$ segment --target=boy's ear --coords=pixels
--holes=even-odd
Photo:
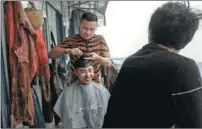
[[[77,76],[77,72],[75,68],[73,71],[73,74]]]

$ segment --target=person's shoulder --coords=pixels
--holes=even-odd
[[[64,41],[75,41],[81,39],[80,36],[81,35],[76,34],[74,35],[72,35],[65,37]]]
[[[192,59],[191,58],[178,54],[169,52],[171,53],[169,54],[168,54],[167,58],[167,62],[171,62],[170,63],[178,65],[180,67],[187,66],[185,67],[193,66],[197,66],[196,62]]]
[[[79,38],[80,39],[81,38],[79,34],[75,34],[67,37],[70,37],[68,38],[74,39],[78,39]]]
[[[179,62],[178,69],[177,69],[173,80],[173,84],[174,84],[172,88],[173,90],[173,95],[181,95],[178,93],[190,93],[186,91],[198,90],[196,89],[200,88],[201,90],[201,85],[202,83],[200,71],[198,66],[196,62],[192,59],[185,57],[181,56],[179,59],[178,64]]]
[[[160,52],[162,53],[158,53],[162,55],[160,56],[165,58],[160,59],[166,62],[167,64],[169,62],[173,64],[180,65],[178,66],[185,64],[186,63],[191,64],[189,63],[193,64],[196,62],[194,60],[190,58],[173,52]]]
[[[104,38],[104,36],[102,35],[96,34],[95,33],[94,38]]]
[[[123,62],[127,64],[133,62],[137,59],[141,59],[140,58],[144,60],[147,60],[147,63],[154,63],[163,64],[167,64],[167,66],[171,66],[169,65],[175,66],[177,67],[182,65],[183,64],[187,63],[189,64],[193,64],[191,65],[195,64],[195,61],[192,59],[188,57],[181,55],[177,53],[166,51],[155,51],[150,54],[146,55],[137,55],[136,53],[132,55],[127,58],[125,58],[127,59]]]
[[[110,92],[105,88],[107,87],[105,87],[99,83],[97,83],[93,81],[92,84],[95,89],[102,92]]]
[[[179,64],[179,70],[177,71],[181,70],[190,72],[190,75],[192,71],[193,72],[199,73],[199,68],[196,61],[190,58],[180,55],[179,56],[178,61],[177,61]]]
[[[105,40],[104,36],[96,34],[95,34],[93,38],[95,41],[101,41]]]
[[[182,56],[184,55],[179,55],[179,57],[178,58],[182,61],[186,63],[196,64],[196,61],[188,57]]]
[[[66,87],[65,88],[63,91],[64,95],[65,94],[72,91],[75,86],[77,83],[78,82],[75,82]]]

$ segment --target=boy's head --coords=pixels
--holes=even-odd
[[[94,76],[94,70],[92,64],[91,56],[86,54],[83,55],[76,61],[74,65],[75,69],[74,73],[78,78],[81,84],[87,85],[88,84],[91,82]]]

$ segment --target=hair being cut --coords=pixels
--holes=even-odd
[[[202,14],[200,10],[194,10],[179,2],[167,2],[157,9],[152,15],[149,24],[149,41],[153,43],[159,44],[179,50],[185,47],[192,39],[199,26],[199,22],[202,17]]]
[[[74,66],[76,68],[84,68],[90,66],[92,66],[92,63],[91,56],[87,54],[83,54],[85,55],[82,55],[79,59],[75,61]]]

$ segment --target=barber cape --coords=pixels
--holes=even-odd
[[[103,124],[104,119],[104,115],[106,114],[107,107],[110,94],[106,88],[98,83],[92,82],[88,85],[84,85],[80,84],[78,81],[65,88],[64,90],[59,97],[55,105],[54,110],[60,118],[62,122],[63,127],[66,128],[101,128]]]

